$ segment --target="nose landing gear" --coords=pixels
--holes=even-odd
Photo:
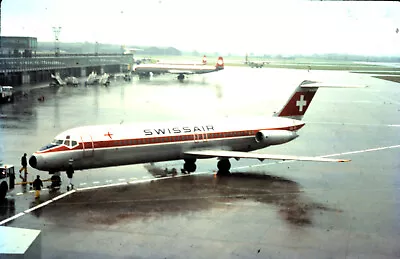
[[[72,190],[74,187],[73,183],[72,185],[72,180],[74,172],[74,170],[72,164],[69,164],[69,165],[66,171],[67,176],[69,180],[69,185],[67,187],[67,191]]]

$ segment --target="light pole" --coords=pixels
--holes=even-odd
[[[95,43],[95,54],[97,57],[99,49],[99,44],[97,40]]]
[[[53,29],[54,34],[55,38],[55,55],[58,56],[59,56],[60,52],[59,43],[59,35],[62,27],[52,27]]]

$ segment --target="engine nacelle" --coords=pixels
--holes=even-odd
[[[255,139],[257,143],[263,143],[267,145],[276,145],[285,143],[290,141],[298,137],[298,135],[296,132],[285,130],[262,130],[258,132],[257,132],[255,136]]]

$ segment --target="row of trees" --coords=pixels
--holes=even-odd
[[[63,53],[85,54],[88,53],[122,53],[125,51],[125,47],[120,45],[110,44],[93,43],[89,42],[77,43],[63,43],[59,43],[60,52]],[[171,47],[164,48],[158,47],[150,47],[130,46],[126,46],[127,49],[132,48],[138,48],[144,50],[139,52],[140,54],[147,55],[173,55],[178,56],[183,55],[181,51],[175,48]],[[38,42],[37,53],[55,53],[55,47],[54,42]]]
[[[260,55],[254,55],[253,53],[249,53],[250,57],[255,58],[272,59],[270,58],[293,60],[299,58],[311,58],[316,60],[355,61],[380,62],[400,62],[400,57],[392,56],[370,56],[334,53],[306,55],[286,55],[278,54],[274,55],[270,54]],[[104,44],[88,42],[78,43],[61,43],[59,45],[61,53],[74,53],[78,54],[82,53],[122,53],[126,50],[124,46],[112,44]],[[166,48],[151,46],[126,46],[127,49],[132,48],[138,48],[143,50],[137,54],[148,56],[163,56],[161,55],[179,56],[184,55],[201,56],[205,54],[210,54],[218,56],[219,52],[211,53],[201,53],[196,50],[189,52],[183,52],[173,47],[166,47]],[[47,52],[48,53],[54,53],[54,42],[38,42],[37,51],[39,53]],[[243,57],[246,56],[244,52]],[[229,54],[225,56],[232,56]]]

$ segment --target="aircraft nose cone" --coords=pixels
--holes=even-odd
[[[33,154],[29,159],[29,164],[31,167],[36,169],[37,165],[37,159]]]

